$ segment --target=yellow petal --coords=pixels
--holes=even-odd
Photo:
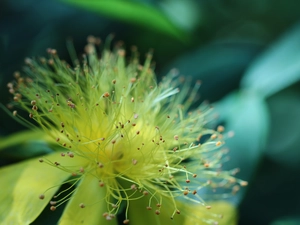
[[[160,225],[182,225],[185,218],[183,214],[178,214],[180,215],[175,214],[173,219],[171,219],[171,217],[174,211],[174,207],[172,201],[168,200],[170,199],[163,198],[161,207],[159,210],[161,214],[157,215],[155,212],[159,209],[156,206],[156,203],[152,204],[151,203],[152,210],[147,210],[146,207],[147,207],[149,203],[149,199],[145,197],[142,198],[138,200],[136,200],[130,201],[130,205],[129,209],[128,218],[130,221],[130,225],[139,225],[143,224]]]
[[[202,207],[204,206],[196,206],[192,207],[190,204],[188,207],[188,211],[190,214],[190,216],[187,216],[184,224],[182,225],[188,225],[192,224],[197,225],[208,225],[203,220],[216,220],[218,225],[233,225],[237,224],[237,212],[234,206],[231,204],[225,201],[215,201],[217,202],[212,202],[206,203],[211,206],[211,209],[206,209]]]
[[[66,180],[70,175],[70,174],[59,169],[48,165],[45,163],[40,163],[37,159],[33,159],[10,166],[5,167],[0,169],[0,181],[1,185],[0,198],[1,205],[0,210],[0,224],[10,225],[24,225],[29,224],[35,220],[49,202],[52,197],[59,187],[59,184]],[[51,161],[55,161],[69,164],[71,160],[67,161],[61,157],[59,153],[54,153],[56,154],[47,155],[46,158]],[[46,190],[54,185],[58,185],[45,193],[45,197],[42,201],[38,196]]]
[[[99,187],[99,182],[97,178],[91,175],[85,175],[82,179],[75,192],[69,201],[59,222],[60,225],[72,225],[76,224],[89,225],[96,225],[100,224],[103,225],[107,224],[112,225],[118,224],[116,218],[111,221],[107,221],[102,215],[107,209],[107,204],[105,200],[106,195],[106,191],[105,187]],[[84,208],[79,207],[82,204],[84,204]]]

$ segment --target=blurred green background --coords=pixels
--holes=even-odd
[[[173,68],[178,68],[181,74],[203,82],[198,103],[207,100],[214,105],[218,115],[218,123],[235,132],[235,136],[227,141],[227,145],[230,150],[230,161],[224,165],[225,169],[239,167],[242,171],[236,176],[249,181],[249,186],[229,200],[238,206],[239,214],[239,224],[270,224],[274,225],[289,224],[300,224],[300,110],[300,1],[296,0],[180,0],[25,0],[0,0],[0,102],[6,105],[11,99],[5,84],[10,81],[15,70],[21,70],[25,57],[46,56],[46,47],[56,48],[61,58],[70,61],[66,41],[72,39],[78,53],[82,53],[88,35],[98,36],[104,40],[110,33],[115,35],[114,41],[122,40],[127,51],[133,45],[138,46],[142,58],[149,49],[153,49],[156,73],[159,78]],[[49,152],[49,148],[41,143],[25,142],[21,145],[1,149],[0,165],[5,165]],[[2,142],[8,134],[25,129],[1,109],[0,133]]]

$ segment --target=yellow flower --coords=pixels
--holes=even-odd
[[[211,208],[203,199],[215,192],[226,197],[226,193],[218,193],[219,188],[230,192],[245,183],[232,177],[236,171],[221,171],[223,156],[226,152],[221,147],[223,143],[222,126],[216,130],[208,129],[205,125],[214,118],[210,106],[203,105],[193,111],[189,111],[201,83],[197,82],[190,89],[191,83],[178,77],[176,71],[171,71],[158,85],[151,67],[151,54],[147,55],[144,65],[140,65],[137,57],[138,53],[134,47],[130,62],[125,64],[125,51],[119,47],[112,52],[106,49],[98,59],[96,39],[90,37],[82,63],[77,63],[74,68],[58,58],[56,50],[48,49],[50,59],[27,59],[26,76],[15,73],[16,80],[8,84],[9,91],[14,95],[14,106],[27,111],[30,121],[22,118],[15,109],[12,114],[22,122],[37,130],[36,125],[46,134],[47,139],[57,143],[56,152],[38,159],[7,167],[1,169],[0,181],[8,184],[1,196],[2,204],[0,211],[0,224],[28,224],[35,220],[47,204],[52,211],[68,202],[58,224],[117,224],[117,216],[124,216],[123,224],[142,224],[155,224],[166,223],[165,218],[170,218],[178,224],[182,224],[185,219],[215,224],[218,215],[206,212]],[[56,193],[61,185],[67,183],[72,187]],[[199,212],[203,210],[204,214],[191,213],[195,207]],[[4,209],[3,202],[8,204]]]

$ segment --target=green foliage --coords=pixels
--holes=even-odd
[[[62,0],[62,1],[72,5],[98,13],[104,15],[117,19],[139,25],[145,27],[151,28],[179,39],[181,40],[185,40],[186,36],[184,32],[165,15],[159,10],[153,6],[132,1],[116,0],[106,1],[108,0],[84,0],[86,1],[78,0]]]

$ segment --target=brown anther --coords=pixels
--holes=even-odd
[[[56,207],[55,206],[51,206],[50,209],[51,211],[55,211],[56,209]]]
[[[29,113],[29,118],[33,118],[35,116],[31,113]]]
[[[110,143],[115,144],[116,142],[116,140],[114,140]]]
[[[152,207],[148,206],[145,208],[148,210],[152,210]]]
[[[216,146],[220,146],[222,143],[223,142],[220,141],[216,142]]]
[[[195,190],[191,193],[194,195],[198,194],[197,193],[197,191]]]
[[[129,224],[129,219],[125,219],[123,222],[123,224]]]
[[[66,147],[66,143],[63,143],[62,146]]]
[[[73,158],[74,156],[75,155],[71,152],[69,152],[68,155],[70,158]]]
[[[146,196],[150,193],[147,191],[143,191],[143,195]]]
[[[132,159],[132,164],[135,165],[139,162],[135,159]]]
[[[73,176],[77,176],[77,173],[73,172],[72,173],[71,175]]]
[[[217,129],[218,132],[222,132],[226,129],[222,126],[218,126]]]
[[[211,206],[206,206],[207,209],[211,209]]]
[[[107,92],[106,91],[103,95],[103,97],[109,97],[111,95]]]
[[[85,208],[85,204],[84,203],[80,203],[79,206],[81,208]]]
[[[39,197],[39,199],[43,200],[45,197],[44,193],[43,195],[42,193]]]
[[[136,126],[136,124],[134,123],[132,123],[132,126]]]
[[[105,185],[103,181],[100,181],[99,184],[100,187],[104,187],[104,185]]]
[[[134,97],[132,97],[131,100],[131,102],[134,102]]]
[[[210,138],[212,139],[216,139],[217,137],[217,135],[216,134],[212,134]]]
[[[79,171],[82,173],[84,173],[84,168],[82,166]]]
[[[61,153],[61,156],[64,157],[65,155],[65,153]]]
[[[188,190],[184,190],[183,193],[184,195],[188,195],[189,191]]]
[[[61,165],[59,164],[61,163],[55,162],[53,163],[57,166]]]
[[[190,180],[188,179],[187,178],[186,183],[190,183]]]
[[[31,103],[31,105],[34,105],[32,106],[36,105],[36,101],[34,100],[32,100]]]
[[[162,204],[158,203],[155,205],[159,208],[162,206],[160,205]]]
[[[135,83],[136,82],[136,78],[131,78],[130,81],[131,83]]]
[[[248,182],[246,181],[241,181],[240,184],[242,186],[247,186],[248,184]]]
[[[206,163],[205,162],[204,167],[208,168],[210,166],[208,165],[210,164]]]
[[[102,163],[98,162],[98,166],[99,168],[103,168],[104,166]]]
[[[137,190],[137,186],[134,184],[132,184],[130,188],[133,190]]]
[[[32,110],[37,111],[38,109],[38,108],[35,104],[32,108]]]
[[[119,56],[124,57],[126,52],[125,51],[124,49],[119,49],[117,53]]]
[[[157,209],[155,212],[156,215],[159,215],[160,213],[159,209],[158,211]]]
[[[174,137],[174,140],[178,140],[179,138],[178,134],[177,136],[176,134]]]
[[[60,140],[60,138],[56,138],[56,141],[59,142]]]
[[[140,131],[137,131],[136,134],[139,135],[140,133]]]
[[[115,79],[111,81],[113,82],[111,83],[116,84],[116,80]]]
[[[176,214],[180,214],[181,213],[180,210],[176,210]]]
[[[39,162],[43,163],[41,162],[43,162],[45,161],[41,158],[40,157]]]
[[[65,126],[63,122],[61,122],[61,127],[63,127],[64,129]]]
[[[196,178],[197,176],[197,174],[193,174],[193,178]]]

